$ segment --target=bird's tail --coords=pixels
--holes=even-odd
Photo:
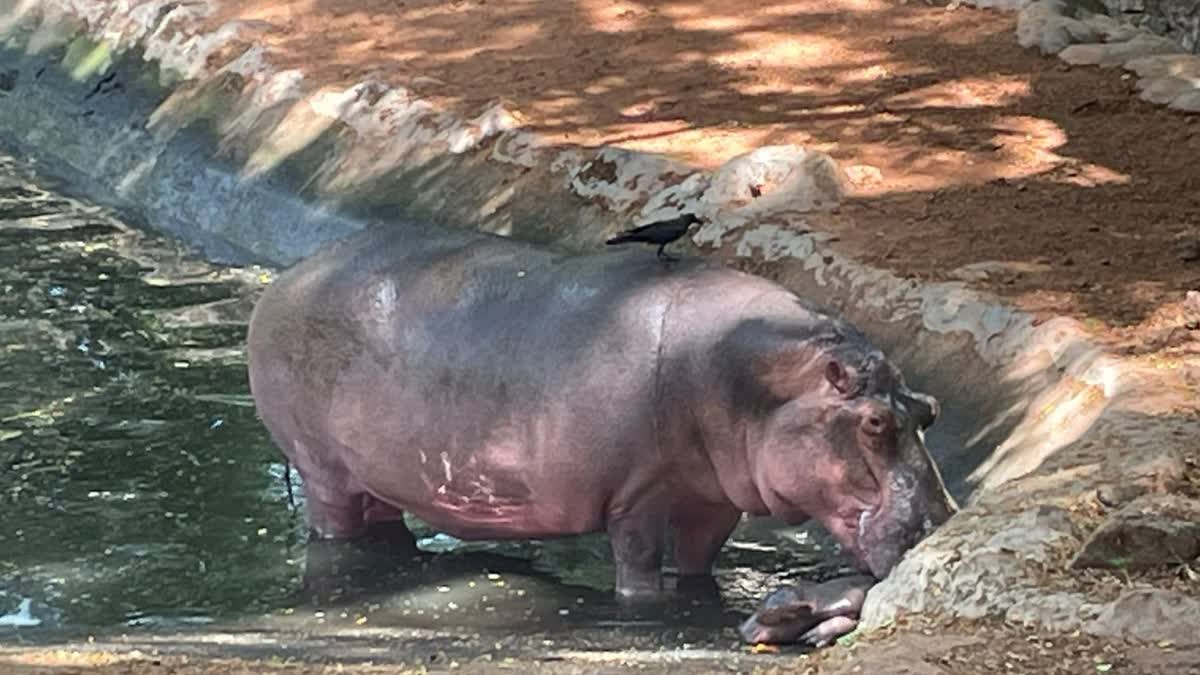
[[[606,245],[614,245],[629,242],[634,240],[629,233],[624,233],[605,241]]]

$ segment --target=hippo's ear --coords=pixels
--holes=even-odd
[[[844,395],[849,394],[852,388],[852,380],[844,365],[835,357],[828,361],[825,367],[825,377],[834,388],[840,393]]]

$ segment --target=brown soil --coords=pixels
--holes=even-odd
[[[1050,635],[992,621],[962,621],[942,622],[912,617],[853,642],[805,654],[789,651],[739,656],[738,664],[709,661],[701,665],[667,661],[637,650],[587,652],[565,658],[546,653],[525,655],[517,659],[464,654],[421,663],[399,664],[342,663],[327,664],[288,659],[253,659],[151,654],[144,651],[118,652],[63,649],[0,651],[0,669],[13,675],[239,675],[247,674],[300,675],[461,672],[466,673],[539,673],[547,675],[594,673],[754,672],[763,674],[834,675],[880,674],[941,675],[993,675],[997,673],[1034,673],[1052,675],[1107,673],[1122,675],[1200,675],[1200,649],[1179,647],[1168,642],[1146,643],[1092,637],[1080,634]]]
[[[852,199],[837,213],[816,218],[818,227],[841,235],[838,245],[861,260],[924,279],[941,278],[960,265],[988,261],[1012,262],[1011,268],[977,283],[1031,310],[1072,314],[1118,328],[1135,326],[1200,282],[1200,117],[1170,112],[1139,101],[1122,71],[1069,67],[1015,44],[1013,14],[893,0],[772,0],[750,8],[721,0],[674,2],[658,0],[495,1],[479,0],[227,0],[212,25],[234,18],[259,20],[278,66],[303,68],[316,85],[346,85],[369,73],[468,116],[499,98],[520,112],[528,125],[558,142],[587,145],[607,144],[667,154],[707,168],[761,145],[794,142],[830,152],[853,174]],[[1160,321],[1150,332],[1121,330],[1110,337],[1129,344],[1195,342],[1181,321]]]

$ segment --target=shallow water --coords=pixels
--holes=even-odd
[[[306,543],[302,517],[290,507],[280,457],[256,419],[248,390],[243,344],[246,318],[259,291],[272,278],[269,270],[208,265],[172,240],[137,230],[110,210],[56,192],[23,161],[0,153],[0,508],[0,620],[0,624],[54,629],[202,624],[304,626],[331,625],[519,631],[582,627],[659,630],[666,627],[703,631],[730,626],[772,586],[794,577],[825,579],[846,569],[819,530],[781,530],[761,521],[743,524],[717,563],[721,596],[680,592],[663,612],[634,616],[618,610],[611,599],[613,569],[603,535],[543,542],[461,542],[414,524],[425,553],[416,561]],[[303,504],[297,479],[296,504]]]

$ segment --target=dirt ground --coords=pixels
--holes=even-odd
[[[528,126],[564,144],[608,145],[667,154],[706,168],[764,144],[795,143],[827,151],[850,170],[852,198],[836,213],[816,218],[818,228],[841,235],[837,245],[861,260],[922,279],[943,279],[960,266],[988,261],[1006,263],[976,283],[1032,311],[1075,314],[1134,352],[1196,342],[1177,306],[1154,313],[1200,283],[1200,119],[1139,101],[1120,69],[1073,68],[1015,44],[1015,14],[900,0],[772,0],[747,6],[722,1],[602,0],[452,0],[228,0],[212,26],[235,17],[258,20],[280,66],[302,68],[317,83],[346,85],[369,73],[469,116],[498,98],[519,111]]]
[[[748,648],[734,658],[708,659],[688,663],[647,650],[579,651],[565,656],[543,648],[512,653],[516,658],[498,654],[456,653],[454,649],[412,655],[408,661],[334,663],[286,658],[257,659],[222,656],[155,654],[153,649],[111,651],[51,648],[42,650],[0,650],[0,669],[12,675],[299,675],[461,672],[466,673],[518,672],[563,675],[570,673],[664,673],[693,672],[825,675],[885,674],[890,675],[994,675],[998,673],[1034,673],[1050,675],[1080,675],[1106,673],[1129,675],[1200,674],[1200,648],[1180,648],[1167,642],[1137,643],[1078,635],[1043,635],[1027,629],[990,622],[940,622],[922,619],[901,623],[847,645],[841,645],[805,654],[795,650],[751,655]]]

